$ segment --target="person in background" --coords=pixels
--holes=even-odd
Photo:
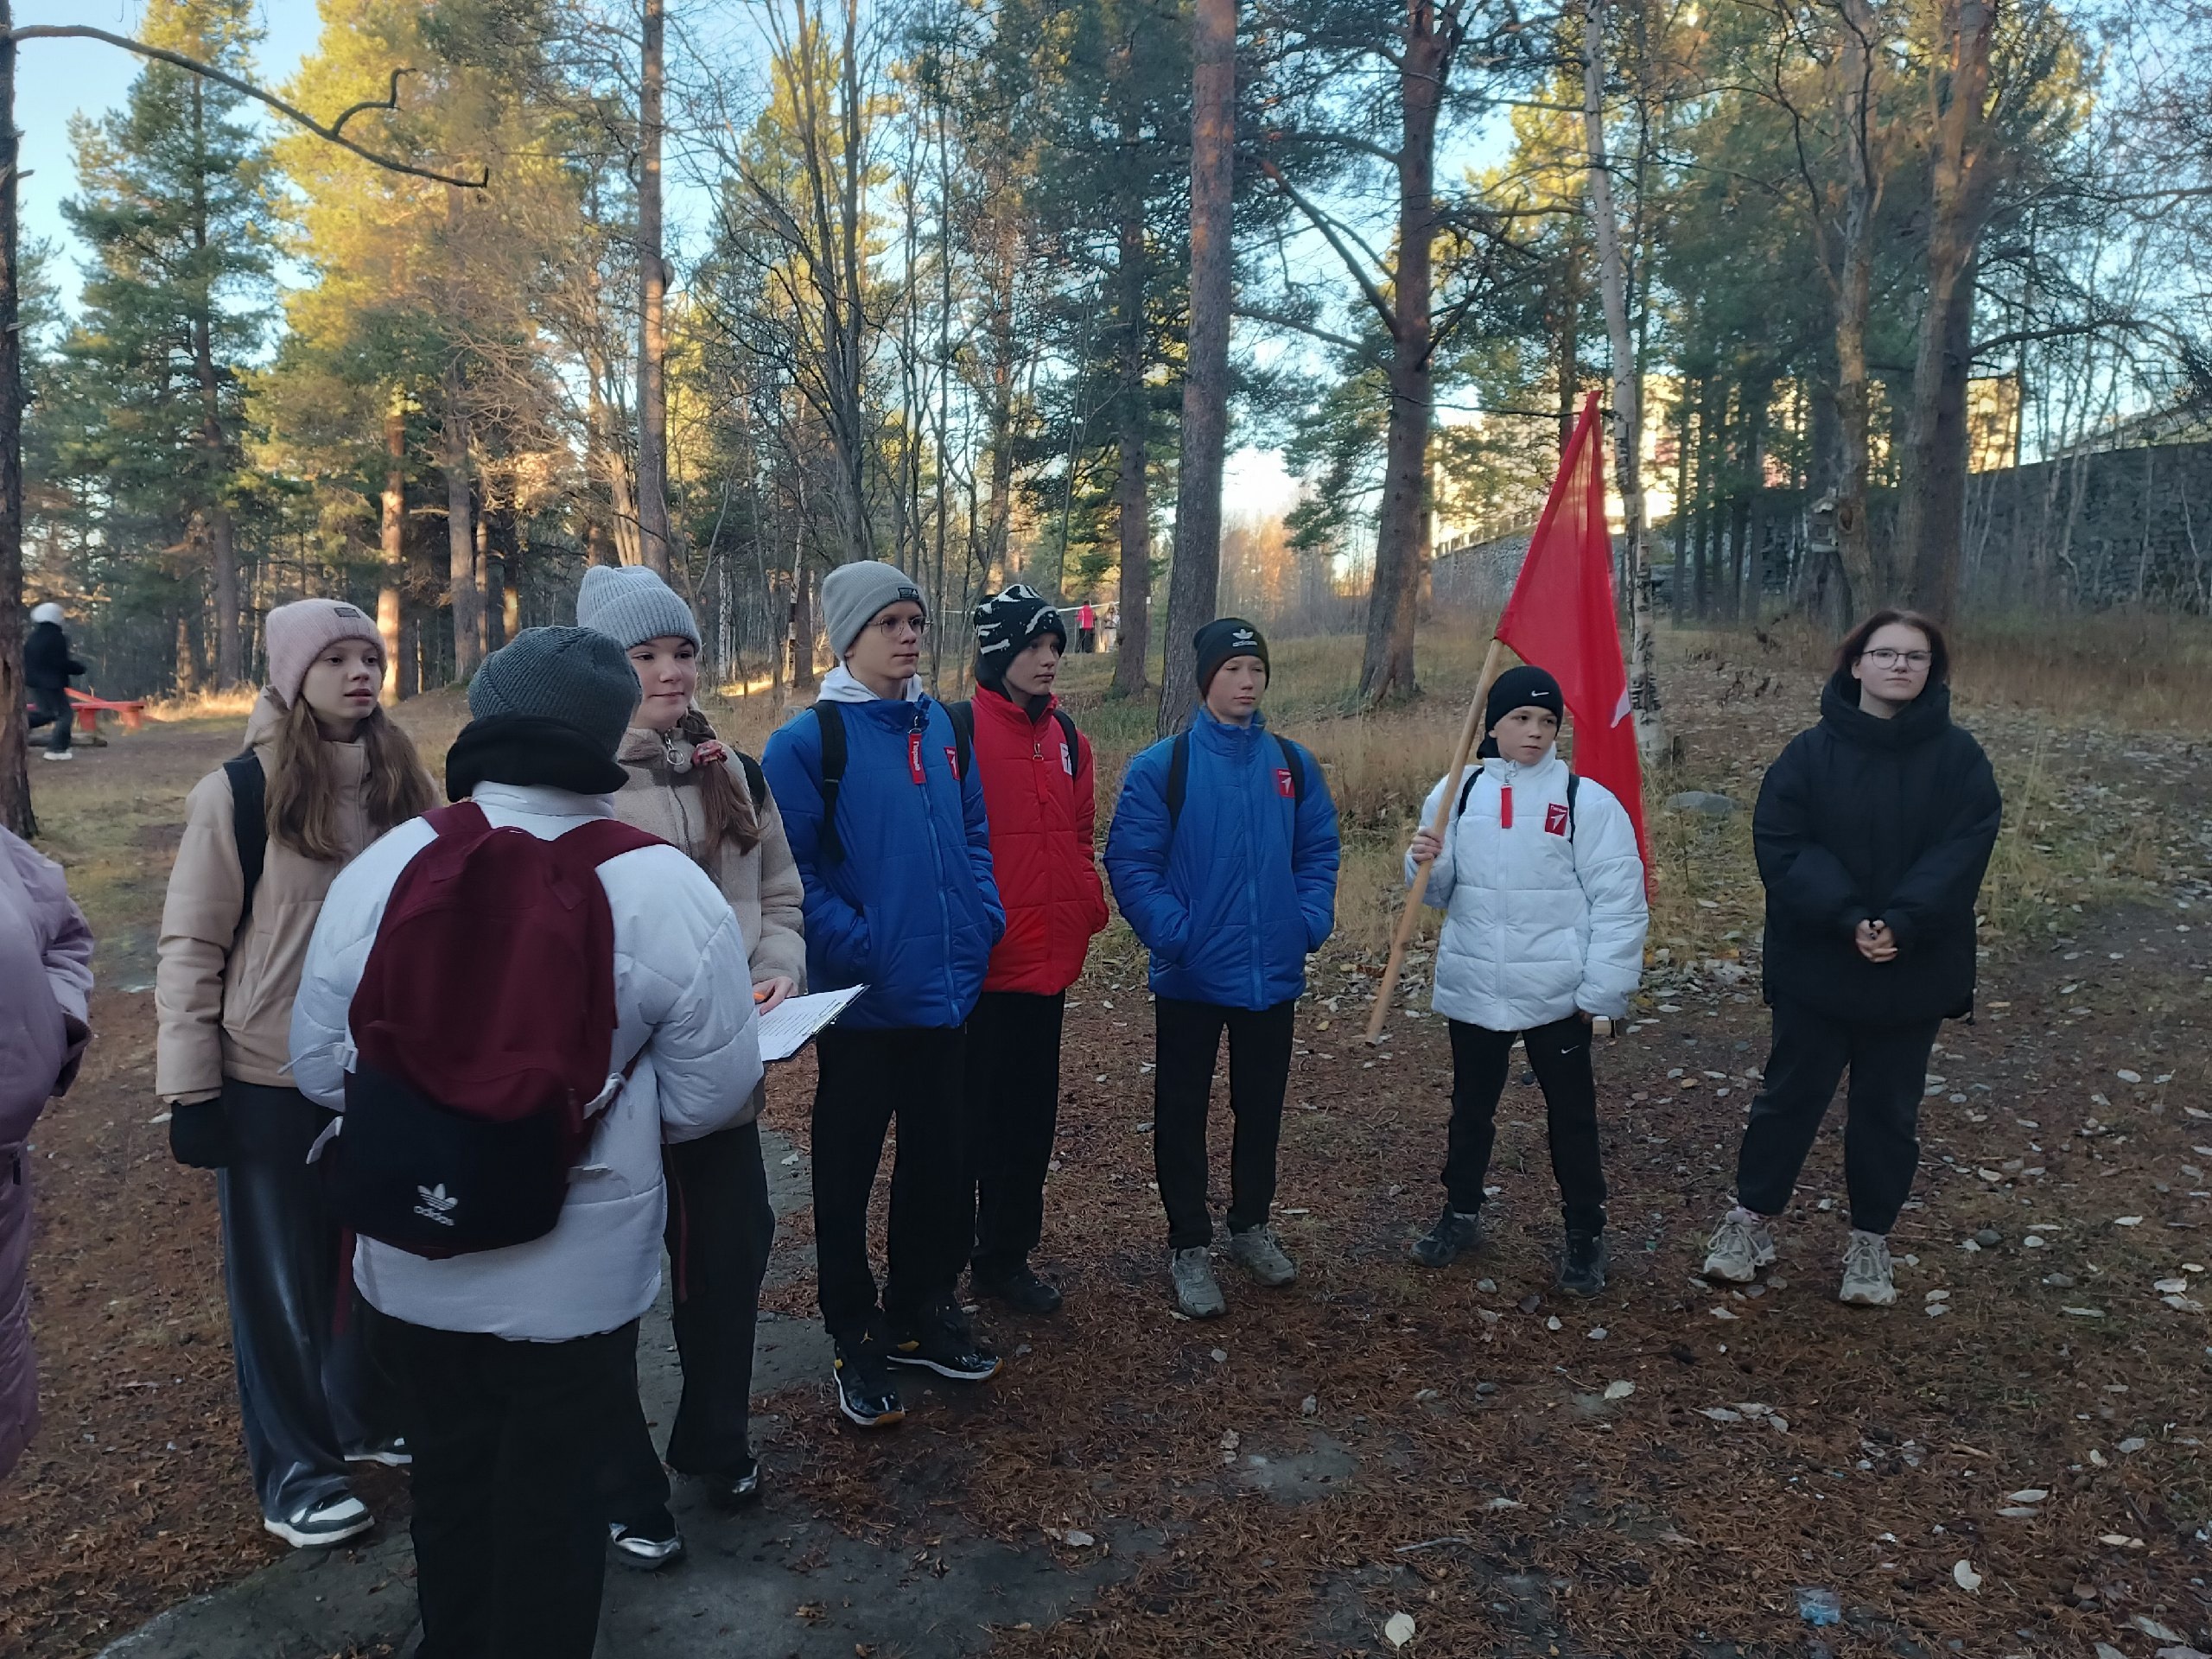
[[[48,601],[32,608],[32,625],[23,647],[25,685],[32,704],[31,728],[50,727],[44,758],[50,762],[72,760],[71,738],[73,715],[67,694],[69,678],[88,672],[85,664],[72,657],[64,627],[64,611],[59,603]]]
[[[29,1135],[48,1100],[68,1090],[89,1039],[87,999],[92,986],[93,940],[81,912],[67,894],[62,869],[4,828],[0,828],[0,1480],[11,1472],[38,1427],[36,1363],[31,1344],[28,1280],[31,1232]]]
[[[1319,766],[1306,750],[1268,732],[1258,708],[1269,680],[1266,641],[1249,622],[1227,617],[1205,625],[1195,635],[1199,704],[1185,734],[1151,746],[1129,762],[1104,857],[1117,905],[1150,954],[1156,1023],[1154,1147],[1157,1181],[1167,1218],[1170,1274],[1179,1311],[1192,1318],[1218,1317],[1227,1306],[1209,1260],[1214,1229],[1208,1204],[1206,1126],[1211,1083],[1224,1030],[1228,1033],[1234,1138],[1229,1254],[1263,1287],[1288,1286],[1297,1272],[1269,1224],[1297,1001],[1306,988],[1306,960],[1332,933],[1339,849],[1336,811]]]
[[[1091,603],[1086,599],[1080,606],[1078,617],[1079,650],[1083,654],[1091,654],[1096,650],[1096,613]]]
[[[868,987],[816,1040],[818,1071],[810,1136],[819,1304],[835,1348],[833,1367],[841,1412],[862,1428],[887,1427],[904,1418],[890,1365],[925,1369],[956,1381],[983,1381],[997,1372],[1000,1358],[972,1330],[956,1295],[972,1241],[964,1159],[967,1026],[1006,920],[994,878],[982,789],[974,766],[959,775],[957,735],[947,711],[925,695],[917,671],[928,620],[919,591],[905,574],[881,562],[857,561],[832,570],[820,588],[825,631],[840,663],[824,678],[817,703],[782,727],[766,743],[763,761],[804,885],[809,982],[816,992]],[[890,1201],[887,1277],[880,1290],[868,1259],[868,1211],[887,1130],[895,1116],[899,1129]]]
[[[673,847],[652,842],[609,855],[594,867],[611,925],[612,1083],[550,1231],[524,1243],[432,1260],[366,1237],[357,1239],[353,1267],[373,1348],[391,1374],[414,1459],[412,1530],[423,1638],[413,1659],[588,1659],[595,1643],[607,1552],[608,1438],[634,1407],[638,1322],[657,1297],[665,1213],[662,1145],[711,1135],[742,1116],[762,1075],[743,943],[731,904],[691,859]],[[485,661],[467,688],[471,720],[447,756],[448,789],[495,828],[549,842],[613,816],[608,797],[626,781],[613,758],[640,699],[639,680],[619,645],[581,627],[528,629]],[[421,822],[383,837],[334,884],[315,930],[289,1037],[300,1087],[321,1104],[342,1111],[358,1038],[348,1015],[396,886],[440,831]]]
[[[600,566],[586,570],[577,601],[577,624],[607,636],[626,652],[643,694],[615,756],[626,780],[612,798],[616,816],[677,846],[713,880],[738,921],[759,1014],[767,1014],[804,987],[803,887],[773,799],[756,764],[718,739],[696,701],[700,638],[693,612],[658,575],[645,567]],[[681,1402],[667,1442],[667,1466],[696,1482],[716,1508],[736,1508],[758,1500],[760,1471],[749,1441],[749,1408],[759,1295],[775,1231],[758,1121],[766,1098],[760,1086],[729,1127],[664,1147],[664,1164],[670,1203],[664,1237],[674,1274],[673,1327],[684,1377]],[[683,1547],[669,1506],[669,1480],[633,1394],[612,1534],[618,1560],[649,1571],[677,1558]]]
[[[968,1029],[970,1170],[976,1197],[971,1281],[977,1294],[1034,1315],[1057,1311],[1062,1293],[1032,1270],[1028,1258],[1041,1239],[1045,1188],[1056,1131],[1065,993],[1081,975],[1090,941],[1109,919],[1095,854],[1095,793],[1091,746],[1058,707],[1052,690],[1067,643],[1064,618],[1039,594],[1015,584],[976,607],[976,696],[965,708],[988,814],[993,868],[1007,919]]]
[[[1936,624],[1914,613],[1885,608],[1866,619],[1841,644],[1816,726],[1796,736],[1765,775],[1753,817],[1753,841],[1767,903],[1763,977],[1772,1014],[1772,1046],[1739,1147],[1735,1203],[1712,1235],[1703,1275],[1724,1282],[1746,1283],[1777,1257],[1770,1224],[1783,1211],[1842,1075],[1850,1072],[1844,1160],[1851,1221],[1839,1299],[1847,1304],[1887,1307],[1896,1298],[1888,1236],[1910,1194],[1918,1160],[1917,1122],[1929,1059],[1942,1020],[1970,1015],[1977,975],[1975,901],[2002,820],[2002,802],[1989,760],[1974,738],[1951,722],[1948,645]]]
[[[328,1546],[368,1529],[374,1517],[350,1491],[348,1460],[405,1461],[379,1407],[356,1322],[337,1331],[341,1240],[307,1154],[332,1117],[295,1087],[287,1046],[293,1005],[311,933],[334,879],[372,839],[431,807],[435,794],[410,741],[378,708],[384,656],[373,619],[350,603],[313,598],[272,609],[265,621],[270,677],[249,718],[247,753],[204,778],[186,800],[186,822],[165,899],[157,953],[156,1090],[169,1106],[171,1150],[180,1164],[217,1170],[227,1296],[245,1445],[267,1530],[296,1547]]]
[[[1447,773],[1427,796],[1405,866],[1408,885],[1421,863],[1433,864],[1425,900],[1447,912],[1436,952],[1433,1005],[1447,1020],[1454,1071],[1442,1213],[1410,1253],[1421,1265],[1440,1268],[1482,1243],[1480,1216],[1496,1135],[1495,1117],[1516,1039],[1522,1039],[1545,1097],[1551,1160],[1562,1204],[1566,1236],[1555,1286],[1570,1295],[1595,1296],[1606,1284],[1605,1198],[1591,1051],[1593,1019],[1622,1020],[1640,978],[1648,918],[1642,861],[1628,812],[1604,785],[1573,775],[1556,751],[1566,705],[1558,682],[1542,668],[1523,664],[1500,675],[1487,696],[1480,766],[1463,780],[1442,838],[1429,830],[1453,781]]]

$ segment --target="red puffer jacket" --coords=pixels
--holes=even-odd
[[[1108,924],[1108,908],[1094,854],[1095,808],[1092,751],[1080,733],[1070,754],[1063,727],[1049,709],[1035,717],[997,691],[980,687],[973,701],[975,762],[983,787],[995,875],[1007,918],[1005,933],[989,959],[984,989],[1050,995],[1065,990],[1080,975],[1090,938]]]

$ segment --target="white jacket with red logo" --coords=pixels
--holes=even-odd
[[[1433,1007],[1446,1017],[1497,1031],[1523,1031],[1580,1013],[1619,1019],[1639,982],[1648,919],[1642,864],[1631,822],[1616,797],[1586,777],[1576,786],[1571,823],[1567,801],[1569,772],[1554,750],[1533,766],[1491,757],[1462,781],[1465,810],[1456,802],[1425,900],[1447,912],[1434,965]],[[1452,781],[1448,775],[1429,793],[1420,818],[1427,825]]]

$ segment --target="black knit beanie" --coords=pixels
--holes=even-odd
[[[1197,683],[1201,697],[1205,695],[1215,674],[1230,658],[1239,656],[1256,657],[1264,670],[1270,668],[1267,644],[1255,626],[1244,620],[1229,616],[1211,621],[1198,630],[1194,637]]]
[[[1003,692],[1004,674],[1009,664],[1042,633],[1056,634],[1064,652],[1069,641],[1066,626],[1056,607],[1030,587],[1015,583],[976,607],[972,613],[976,641],[976,679],[980,685]]]
[[[1506,671],[1493,682],[1486,700],[1484,718],[1484,734],[1478,758],[1495,756],[1499,752],[1491,734],[1499,721],[1518,709],[1533,706],[1550,712],[1564,724],[1566,715],[1563,694],[1554,677],[1540,667],[1522,664]]]

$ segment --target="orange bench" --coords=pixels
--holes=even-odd
[[[104,711],[119,715],[126,733],[137,734],[143,728],[145,704],[143,700],[118,701],[101,699],[93,694],[70,688],[67,690],[79,732],[87,738],[96,738],[98,734],[98,715]]]

